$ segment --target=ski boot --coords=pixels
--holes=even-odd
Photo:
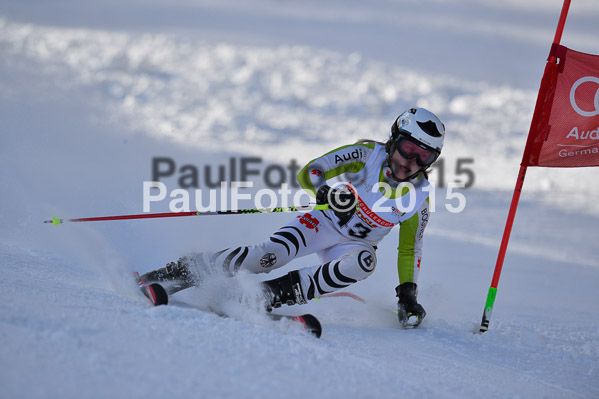
[[[265,281],[262,283],[265,289],[266,303],[266,311],[271,312],[273,308],[278,308],[285,304],[289,306],[296,304],[306,304],[307,302],[303,294],[300,282],[299,271],[296,270],[278,278],[271,280]]]
[[[170,295],[182,290],[196,285],[196,280],[190,269],[186,258],[179,258],[177,262],[170,262],[163,268],[149,272],[139,277],[139,280],[147,284],[158,283],[164,287],[168,295]]]

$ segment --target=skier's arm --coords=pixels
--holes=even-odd
[[[402,327],[418,327],[426,315],[424,308],[418,303],[417,298],[418,291],[416,281],[417,281],[422,253],[422,245],[424,229],[428,221],[429,215],[428,198],[416,213],[407,220],[401,223],[400,228],[400,234],[398,250],[398,271],[400,283],[396,288],[396,292],[398,299],[398,319]]]
[[[429,218],[429,203],[427,199],[416,213],[410,218],[400,224],[398,252],[397,264],[398,270],[398,274],[400,283],[410,282],[415,283],[417,282],[422,254],[423,234]]]
[[[319,188],[326,184],[327,180],[348,172],[356,173],[362,170],[368,158],[374,149],[375,144],[354,144],[338,148],[324,155],[309,162],[298,174],[297,178],[302,188],[306,190],[309,194],[315,197]]]

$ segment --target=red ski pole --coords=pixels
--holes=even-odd
[[[149,213],[125,215],[78,218],[72,219],[62,219],[54,217],[50,220],[45,220],[44,223],[50,223],[54,226],[67,222],[84,222],[101,221],[124,220],[138,219],[161,218],[174,217],[197,216],[226,215],[252,214],[259,213],[269,213],[292,212],[302,211],[321,210],[328,209],[328,204],[323,205],[294,206],[290,207],[266,208],[214,211],[202,212],[198,211],[184,212],[156,213]]]

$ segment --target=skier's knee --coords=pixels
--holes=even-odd
[[[377,260],[375,252],[364,249],[357,251],[353,254],[357,257],[357,262],[362,271],[366,273],[363,278],[367,277],[374,272],[376,266]]]

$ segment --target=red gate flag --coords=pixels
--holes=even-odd
[[[576,167],[599,166],[599,56],[574,51],[558,44],[553,44],[544,73],[522,162],[522,166],[561,167]]]

